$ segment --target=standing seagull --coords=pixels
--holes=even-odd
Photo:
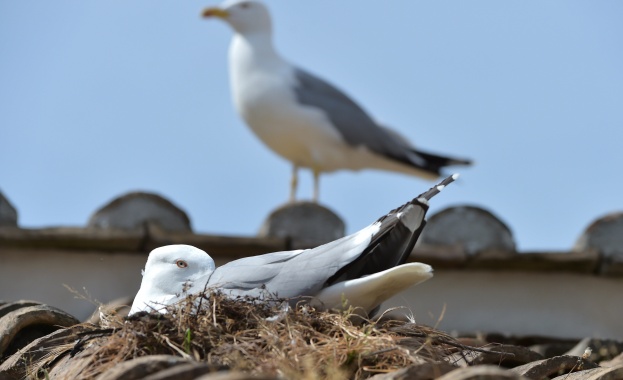
[[[425,216],[429,206],[428,201],[457,178],[456,173],[409,202],[385,215],[369,226],[353,234],[312,249],[277,252],[235,260],[216,269],[213,259],[205,252],[189,245],[173,245],[157,248],[150,253],[144,271],[141,286],[133,303],[130,314],[142,311],[163,311],[167,305],[180,301],[188,294],[198,293],[208,288],[218,289],[228,296],[243,296],[262,297],[268,294],[289,299],[294,304],[303,297],[312,298],[312,304],[326,308],[343,308],[345,299],[351,305],[361,308],[369,314],[374,314],[381,303],[394,295],[411,286],[433,277],[431,266],[421,263],[405,263],[425,225]]]
[[[440,176],[442,168],[449,165],[469,165],[471,161],[437,155],[417,150],[397,133],[378,124],[355,102],[334,86],[287,62],[275,50],[272,40],[272,27],[270,15],[265,5],[257,1],[234,0],[224,2],[221,6],[205,9],[203,17],[218,17],[227,22],[235,31],[229,50],[229,67],[233,100],[237,111],[260,139],[274,151],[293,164],[290,201],[295,199],[299,167],[310,168],[314,176],[314,189],[313,198],[317,203],[319,176],[321,172],[331,172],[341,169],[360,170],[366,168],[394,171],[434,179]]]

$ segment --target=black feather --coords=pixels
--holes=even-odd
[[[426,222],[424,218],[429,208],[428,201],[437,194],[448,184],[454,181],[458,176],[452,175],[414,199],[380,218],[375,222],[381,224],[379,231],[374,235],[370,243],[357,259],[343,267],[327,280],[327,285],[331,285],[339,282],[358,278],[392,268],[405,263],[425,226]],[[406,213],[421,213],[419,224],[412,232],[405,223]]]

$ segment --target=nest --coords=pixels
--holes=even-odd
[[[77,341],[66,345],[65,349],[56,348],[57,355],[50,355],[32,368],[34,372],[44,376],[56,366],[62,365],[66,378],[84,379],[93,378],[122,362],[149,355],[167,354],[206,363],[215,367],[239,370],[249,373],[301,379],[364,379],[379,373],[390,372],[410,365],[438,361],[456,351],[456,347],[465,348],[447,335],[432,328],[405,321],[390,320],[374,321],[362,318],[353,308],[343,312],[319,311],[306,304],[299,304],[294,307],[285,307],[285,302],[260,302],[254,299],[230,299],[218,293],[189,296],[181,303],[167,307],[165,314],[139,313],[125,319],[109,315],[104,316],[106,326],[94,326],[86,332],[81,332]],[[64,357],[59,361],[59,351],[64,351]]]

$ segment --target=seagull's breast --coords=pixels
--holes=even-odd
[[[230,70],[233,101],[237,111],[256,135],[269,147],[278,154],[299,166],[315,168],[321,171],[330,171],[341,167],[340,163],[344,161],[344,149],[349,148],[340,134],[331,124],[329,119],[322,110],[298,103],[294,92],[295,80],[293,67],[277,57],[264,57],[236,51],[234,44],[230,53]]]

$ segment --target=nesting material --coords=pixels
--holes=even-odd
[[[328,378],[337,379],[363,379],[379,373],[389,372],[412,365],[440,361],[451,353],[458,344],[448,336],[429,327],[396,320],[377,322],[352,317],[357,314],[355,310],[337,313],[316,310],[307,305],[286,309],[280,301],[266,303],[251,299],[230,299],[218,293],[189,296],[182,302],[167,307],[167,314],[139,313],[127,319],[105,318],[109,326],[93,326],[91,333],[83,333],[75,344],[67,345],[63,354],[49,356],[31,368],[49,377],[94,378],[122,362],[150,355],[172,355],[192,361],[204,362],[217,368],[238,370],[254,374],[310,379]]]

